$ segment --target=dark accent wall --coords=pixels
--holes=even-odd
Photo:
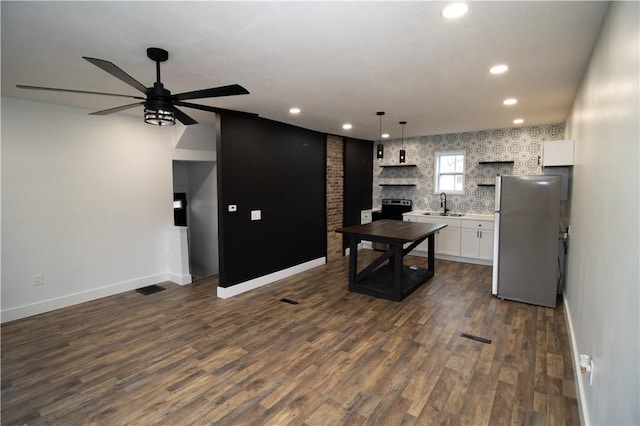
[[[222,115],[218,121],[217,138],[220,261],[219,286],[227,287],[315,259],[326,256],[326,185],[325,174],[326,158],[325,135],[297,127],[260,118],[250,118],[237,115]],[[261,210],[262,220],[250,221],[251,210]],[[237,212],[228,212],[228,205],[237,205]]]
[[[345,138],[344,143],[344,210],[343,226],[352,226],[360,223],[360,216],[361,210],[372,208],[373,168],[373,142],[364,140],[352,139]],[[343,249],[348,246],[347,242],[343,240]]]

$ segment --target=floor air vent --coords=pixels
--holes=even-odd
[[[465,333],[460,333],[459,335],[462,337],[466,338],[480,342],[484,343],[489,344],[492,342],[490,341],[492,340],[481,337],[472,335]]]
[[[136,289],[136,291],[144,295],[147,295],[159,292],[165,290],[165,288],[161,286],[157,285],[151,285],[149,286],[148,286]]]

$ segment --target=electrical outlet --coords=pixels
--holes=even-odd
[[[44,278],[43,274],[38,274],[34,275],[34,285],[36,286],[40,286],[44,285]]]
[[[236,212],[237,210],[237,205],[228,205],[228,211],[231,212]]]
[[[261,220],[261,210],[252,210],[251,213],[251,221],[256,221]]]

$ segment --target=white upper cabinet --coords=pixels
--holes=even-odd
[[[558,166],[572,166],[574,163],[574,140],[561,140],[557,141],[543,141],[543,167]]]

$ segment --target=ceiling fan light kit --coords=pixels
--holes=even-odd
[[[144,113],[144,119],[147,124],[163,126],[170,125],[175,125],[175,117],[172,111],[159,109],[157,110],[147,109],[145,106]]]
[[[143,93],[146,97],[78,90],[54,88],[35,86],[17,85],[18,88],[110,96],[125,97],[142,101],[134,103],[91,113],[90,115],[105,115],[121,111],[138,106],[144,106],[144,121],[149,124],[163,126],[175,124],[176,119],[185,125],[197,124],[195,120],[176,107],[179,106],[217,113],[233,113],[255,117],[255,114],[184,102],[186,100],[249,94],[248,90],[237,84],[206,89],[172,95],[170,91],[164,88],[160,76],[160,63],[168,60],[168,52],[160,48],[151,47],[147,49],[147,57],[156,63],[156,74],[157,80],[152,87],[146,87],[124,71],[111,62],[97,58],[83,57],[87,61],[93,64],[132,87]]]

